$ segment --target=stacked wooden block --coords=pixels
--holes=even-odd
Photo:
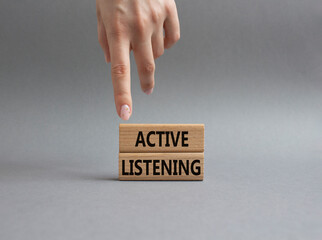
[[[204,124],[119,124],[119,180],[203,180],[204,174]]]

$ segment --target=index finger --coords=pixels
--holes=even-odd
[[[114,95],[116,110],[118,114],[123,120],[127,120],[130,118],[132,111],[131,85],[130,74],[130,43],[128,39],[123,39],[111,38],[108,39],[109,43],[111,62],[111,73],[114,91]]]

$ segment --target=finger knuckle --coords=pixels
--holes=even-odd
[[[180,40],[180,32],[176,32],[176,34],[175,32],[173,38],[174,42],[176,42]]]
[[[124,36],[125,32],[125,28],[123,24],[118,21],[116,21],[111,24],[111,26],[110,31],[108,33],[111,37],[116,38],[120,38]]]
[[[167,1],[164,3],[164,7],[165,11],[168,15],[172,12],[175,7],[175,5],[174,1]]]
[[[155,9],[153,10],[152,10],[151,14],[151,18],[153,23],[157,23],[161,21],[162,17],[162,14],[159,10]]]
[[[111,68],[112,75],[116,77],[125,76],[123,75],[127,74],[128,68],[125,64],[115,64],[117,65],[113,65]]]
[[[180,33],[179,32],[175,32],[171,34],[168,39],[171,44],[173,44],[177,42],[180,38]]]
[[[135,20],[134,26],[136,31],[136,34],[140,36],[144,36],[146,32],[146,28],[148,23],[147,19],[144,17],[137,17]]]
[[[165,47],[168,48],[169,48],[175,44],[180,38],[180,33],[175,33],[171,34],[171,36],[167,36],[166,40],[166,44]]]
[[[147,63],[143,65],[141,69],[141,71],[145,74],[153,74],[155,70],[155,65],[152,63]]]

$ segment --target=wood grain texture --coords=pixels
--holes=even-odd
[[[119,153],[119,180],[203,180],[204,174],[204,153]]]
[[[204,152],[204,124],[119,124],[119,152],[123,153],[146,152]],[[144,139],[137,144],[138,139],[141,140]],[[139,135],[141,131],[141,135]]]

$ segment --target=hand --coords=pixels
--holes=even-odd
[[[148,95],[152,93],[154,86],[154,77],[155,65],[154,60],[164,53],[164,48],[169,48],[180,39],[180,32],[179,23],[176,6],[174,0],[97,0],[98,38],[105,55],[106,62],[111,62],[111,72],[114,91],[114,96],[117,113],[124,120],[128,120],[132,113],[132,102],[130,84],[130,60],[129,55],[131,50],[133,50],[141,85],[141,89]]]

